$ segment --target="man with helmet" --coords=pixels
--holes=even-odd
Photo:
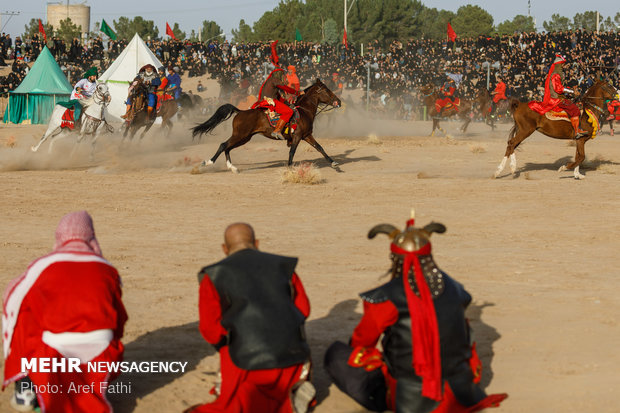
[[[377,225],[369,231],[368,237],[373,238],[379,233],[387,234],[391,239],[391,280],[378,288],[361,294],[364,306],[364,315],[354,331],[348,346],[340,342],[332,343],[325,356],[325,366],[337,386],[370,411],[392,410],[400,413],[445,412],[473,412],[498,405],[508,395],[502,394],[487,396],[479,386],[481,364],[471,343],[469,326],[464,313],[472,298],[463,286],[438,268],[432,256],[430,239],[431,233],[445,233],[446,227],[439,223],[431,223],[422,228],[415,228],[411,218],[402,232],[390,224]],[[381,335],[383,354],[375,347]]]
[[[161,84],[161,81],[156,69],[153,65],[147,64],[140,69],[136,77],[130,86],[128,92],[128,98],[126,102],[126,113],[120,117],[124,119],[128,117],[131,106],[132,106],[131,95],[133,89],[137,84],[139,80],[147,86],[147,110],[149,120],[153,118],[154,110],[157,103],[157,97],[156,93],[158,88]]]
[[[550,68],[546,79],[544,96],[542,102],[533,101],[528,104],[529,108],[542,115],[551,110],[560,111],[565,111],[569,117],[575,132],[574,138],[577,139],[587,134],[588,132],[580,128],[580,111],[577,105],[567,98],[565,94],[574,94],[573,90],[564,87],[563,65],[567,62],[561,55],[557,55]]]

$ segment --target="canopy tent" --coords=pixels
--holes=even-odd
[[[107,108],[107,119],[122,120],[120,116],[125,113],[125,102],[127,98],[129,84],[134,80],[140,68],[147,64],[151,64],[156,68],[160,68],[162,64],[146,45],[137,33],[136,33],[130,42],[118,57],[106,71],[100,76],[99,81],[107,83],[111,98],[111,102]]]
[[[28,122],[34,124],[47,124],[56,102],[69,100],[73,88],[60,68],[47,47],[44,47],[26,76],[17,88],[9,93],[8,105],[2,121],[16,123]]]

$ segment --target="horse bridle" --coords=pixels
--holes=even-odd
[[[584,105],[589,105],[594,109],[601,114],[605,112],[605,110],[594,103],[590,101],[596,99],[601,99],[604,103],[609,101],[612,99],[605,99],[602,97],[583,96],[583,101]],[[601,88],[604,91],[608,93],[613,97],[618,93],[608,82],[604,82]]]
[[[99,89],[98,85],[97,87],[94,94],[93,95],[93,99],[95,103],[95,104],[100,105],[107,106],[106,101],[106,96],[109,96],[109,92],[106,92],[102,94],[99,90]],[[97,102],[97,99],[99,99],[99,102]]]
[[[336,109],[336,107],[330,104],[319,102],[317,102],[317,110],[319,107],[319,105],[324,105],[315,115],[315,117],[319,115],[321,113],[326,112],[326,113],[332,110]],[[321,92],[322,90],[327,88],[323,85],[317,85],[315,84],[318,89],[317,94]],[[298,108],[303,109],[310,113],[310,110],[300,106],[297,106]],[[326,108],[330,108],[328,109],[326,111]]]

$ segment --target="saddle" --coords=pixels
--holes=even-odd
[[[566,121],[570,122],[570,119],[566,111],[559,111],[551,110],[547,112],[546,111],[545,116],[546,118],[553,121],[559,120],[560,121]]]

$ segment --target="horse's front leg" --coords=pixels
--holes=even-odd
[[[304,138],[302,138],[324,156],[327,161],[330,162],[332,168],[337,168],[339,164],[332,159],[324,150],[320,144],[316,141],[312,134],[310,134]],[[292,155],[289,160],[289,165],[291,164],[292,160]]]
[[[46,133],[42,136],[40,140],[36,145],[32,146],[31,147],[31,151],[36,152],[39,148],[49,137],[53,137],[62,132],[62,127],[58,127],[51,132],[46,131]]]
[[[574,169],[574,179],[584,179],[586,175],[580,174],[579,169],[581,164],[585,158],[585,143],[589,137],[583,137],[576,140],[576,151],[575,158],[574,162],[568,163],[560,167],[559,171],[565,171],[570,169]]]

